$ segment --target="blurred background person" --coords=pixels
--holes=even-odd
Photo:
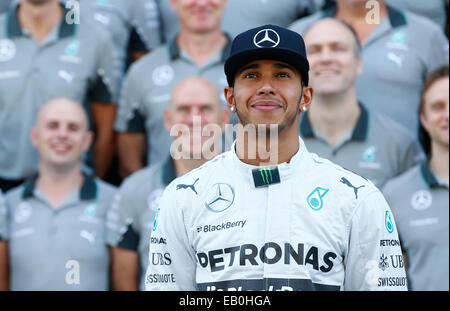
[[[7,232],[7,212],[2,192],[0,189],[0,291],[4,291],[9,290],[9,278],[8,255],[8,251],[7,236],[6,238]]]
[[[233,37],[246,30],[266,24],[271,24],[286,27],[298,19],[316,12],[321,8],[324,2],[323,0],[279,0],[275,1],[269,0],[226,0],[227,4],[222,25],[223,30]],[[163,40],[167,41],[172,39],[177,34],[179,27],[178,15],[173,11],[168,0],[156,0],[159,6],[161,17],[161,24],[163,36]],[[192,0],[182,0],[187,3]],[[215,0],[219,2],[224,0]]]
[[[0,14],[6,12],[9,8],[9,7],[11,4],[12,0],[4,0],[0,1]]]
[[[445,28],[448,16],[448,1],[446,0],[420,1],[422,0],[386,0],[387,4],[396,8],[402,11],[408,11],[427,18],[431,21],[435,22],[444,32]]]
[[[362,45],[362,55],[363,63],[362,72],[356,82],[357,96],[371,111],[387,115],[407,128],[413,136],[417,138],[418,124],[418,116],[410,111],[417,111],[419,103],[420,93],[425,78],[430,72],[439,67],[448,64],[448,40],[440,27],[426,18],[387,6],[384,0],[374,1],[364,0],[360,1],[346,0],[335,0],[327,9],[300,20],[291,25],[291,29],[301,34],[316,21],[325,17],[335,17],[345,22],[354,28]]]
[[[8,226],[11,290],[107,290],[109,285],[109,253],[105,238],[105,228],[106,213],[116,192],[115,188],[92,176],[84,174],[81,169],[82,155],[89,148],[94,135],[88,130],[88,119],[83,107],[79,103],[63,98],[57,98],[49,101],[41,108],[35,125],[31,130],[31,138],[33,145],[39,152],[39,173],[22,185],[6,193],[6,205],[8,209]]]
[[[89,114],[91,126],[97,135],[92,149],[95,161],[91,158],[87,159],[87,166],[96,167],[96,174],[101,177],[105,175],[114,155],[115,147],[115,138],[113,127],[116,110],[115,102],[118,89],[117,60],[114,55],[114,48],[109,35],[93,23],[86,21],[76,24],[75,13],[65,7],[63,3],[56,0],[22,0],[15,8],[0,16],[0,132],[2,136],[0,143],[0,188],[5,191],[19,184],[37,171],[37,152],[32,148],[28,133],[35,120],[39,108],[49,99],[64,96],[83,103]]]
[[[422,142],[428,156],[427,160],[411,169],[402,175],[389,181],[382,190],[393,212],[397,226],[406,264],[409,290],[420,291],[449,291],[449,285],[449,67],[443,67],[430,74],[423,89],[420,102],[419,113],[423,138]]]
[[[170,2],[180,19],[180,27],[178,35],[171,41],[159,47],[133,64],[127,74],[122,91],[115,128],[119,132],[118,139],[118,147],[120,166],[120,174],[123,178],[147,165],[165,161],[172,139],[164,127],[164,110],[169,106],[171,88],[186,77],[195,76],[202,76],[215,83],[218,90],[222,93],[226,83],[223,64],[231,43],[229,38],[221,29],[221,21],[226,1],[212,0],[171,0]]]
[[[207,125],[217,125],[223,132],[229,117],[228,111],[224,109],[221,103],[217,89],[213,83],[200,77],[190,77],[177,84],[173,90],[169,107],[164,112],[165,128],[169,133],[174,126],[184,125],[189,128],[189,133],[178,133],[173,139],[182,142],[178,145],[187,152],[182,155],[176,148],[171,151],[174,158],[167,152],[165,161],[140,170],[127,178],[120,187],[119,192],[108,214],[108,242],[112,248],[112,272],[113,290],[144,290],[144,278],[149,259],[149,243],[164,243],[150,238],[159,200],[165,187],[175,178],[184,174],[201,165],[222,151],[215,148],[209,155],[205,153],[210,147],[211,142],[215,142],[222,149],[220,133],[211,133],[202,137],[201,132],[193,132],[197,125],[199,131],[206,130]],[[153,255],[151,260],[170,260],[170,258],[157,258]],[[198,117],[199,124],[194,124],[194,117]]]
[[[341,21],[334,18],[324,18],[312,25],[306,32],[304,36],[310,68],[310,84],[314,89],[313,103],[309,111],[303,115],[300,125],[300,133],[304,140],[308,150],[321,156],[372,181],[377,187],[381,187],[386,181],[402,173],[423,159],[423,153],[418,143],[409,132],[396,122],[382,115],[373,113],[365,105],[365,101],[359,101],[355,89],[355,82],[362,70],[361,48],[358,39],[352,29]]]

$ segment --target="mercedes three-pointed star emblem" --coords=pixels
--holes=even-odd
[[[205,207],[209,209],[210,211],[215,212],[221,212],[227,209],[231,206],[234,201],[235,193],[234,195],[234,190],[229,184],[223,183],[218,183],[213,185],[208,192],[205,203]]]
[[[271,29],[263,29],[258,32],[254,37],[253,41],[255,45],[256,46],[260,48],[265,47],[277,47],[280,42],[280,38],[279,34],[275,31]]]

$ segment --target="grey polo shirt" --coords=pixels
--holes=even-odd
[[[165,162],[159,163],[142,169],[125,179],[122,184],[110,210],[107,216],[107,242],[110,246],[122,248],[138,252],[140,259],[140,291],[145,289],[144,282],[146,270],[148,266],[149,254],[150,237],[154,220],[158,207],[158,203],[166,186],[177,177],[172,159],[169,157]],[[159,243],[160,241],[152,240],[151,243]]]
[[[423,17],[407,12],[400,11],[392,7],[388,7],[388,15],[379,25],[362,46],[363,71],[356,81],[356,88],[359,99],[366,104],[371,111],[386,115],[398,122],[408,129],[413,136],[417,137],[418,123],[418,109],[421,90],[427,75],[440,66],[448,64],[448,40],[441,29],[434,23]],[[336,12],[336,6],[327,9],[294,23],[289,28],[303,35],[305,30],[315,22],[324,17],[334,17]]]
[[[417,14],[428,18],[432,21],[439,25],[440,29],[443,30],[445,29],[446,21],[446,9],[445,4],[446,0],[435,0],[431,1],[413,0],[387,0],[386,2],[390,5],[395,7],[400,10],[410,11]]]
[[[7,211],[3,194],[1,190],[0,191],[0,241],[2,240],[6,240],[7,228]]]
[[[79,0],[80,4],[81,18],[88,19],[97,22],[102,28],[110,33],[116,48],[116,52],[120,61],[121,75],[124,71],[126,61],[127,49],[133,27],[146,41],[147,48],[152,49],[160,44],[159,18],[154,0],[135,0],[131,1],[117,0]]]
[[[43,193],[35,187],[35,178],[6,193],[6,202],[9,212],[8,223],[9,231],[8,235],[10,256],[11,290],[108,290],[109,282],[109,253],[106,241],[106,213],[116,192],[114,187],[90,176],[85,176],[83,186],[71,193],[57,209],[53,208]]]
[[[391,208],[395,218],[403,251],[407,254],[408,289],[415,290],[449,291],[449,185],[437,178],[431,171],[426,161],[425,162],[416,166],[402,175],[388,182],[383,189],[383,193]]]
[[[21,28],[14,8],[0,16],[0,132],[2,136],[0,143],[0,177],[4,179],[22,179],[32,176],[37,170],[38,157],[37,152],[32,146],[29,137],[29,130],[34,125],[37,114],[41,106],[50,99],[57,97],[67,97],[79,102],[84,103],[89,113],[91,109],[89,103],[94,101],[107,103],[116,102],[116,95],[118,87],[118,73],[117,62],[113,53],[114,49],[109,35],[95,24],[88,21],[81,22],[79,25],[66,23],[65,18],[56,26],[39,46],[26,30]],[[66,8],[65,14],[69,14]]]
[[[6,12],[8,10],[11,3],[11,0],[3,0],[1,1],[0,2],[0,14]]]
[[[419,145],[405,129],[394,121],[382,115],[371,113],[361,104],[361,113],[358,121],[355,127],[351,133],[335,146],[331,146],[319,132],[312,127],[307,112],[303,116],[300,125],[300,134],[304,139],[305,144],[309,151],[317,154],[321,157],[325,158],[370,180],[379,188],[390,179],[399,175],[424,159],[424,155]]]
[[[164,111],[169,105],[172,88],[181,81],[192,76],[200,76],[209,80],[216,85],[224,105],[226,107],[223,91],[226,86],[228,86],[224,72],[223,67],[231,45],[231,39],[223,50],[214,56],[201,68],[194,63],[187,54],[180,51],[175,38],[170,42],[159,47],[133,64],[128,72],[123,85],[115,127],[117,131],[122,132],[147,134],[147,165],[151,165],[164,160],[170,151],[170,146],[173,140],[164,125]]]
[[[225,10],[222,22],[222,29],[233,37],[246,30],[268,24],[272,24],[285,27],[292,23],[300,17],[314,13],[319,9],[323,1],[311,0],[229,0]],[[165,0],[157,0],[159,6],[161,17],[161,22],[164,38],[165,40],[169,40],[179,32],[179,24],[178,17],[171,7],[169,1]]]

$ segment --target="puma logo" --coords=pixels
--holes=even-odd
[[[196,194],[198,194],[194,186],[195,184],[199,179],[198,177],[192,185],[180,184],[179,183],[176,187],[176,190],[185,189],[189,188]]]
[[[358,196],[357,194],[359,189],[363,187],[365,187],[365,185],[364,185],[357,187],[353,186],[345,177],[342,177],[340,181],[344,184],[348,186],[349,187],[353,188],[355,195],[355,196],[357,200]]]

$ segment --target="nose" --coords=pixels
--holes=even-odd
[[[270,78],[268,77],[266,77],[262,79],[262,83],[259,89],[258,90],[258,95],[273,95],[275,94],[275,90],[272,84],[272,82]]]
[[[323,62],[330,62],[332,59],[332,54],[329,48],[325,47],[321,50],[320,57],[320,61]]]

